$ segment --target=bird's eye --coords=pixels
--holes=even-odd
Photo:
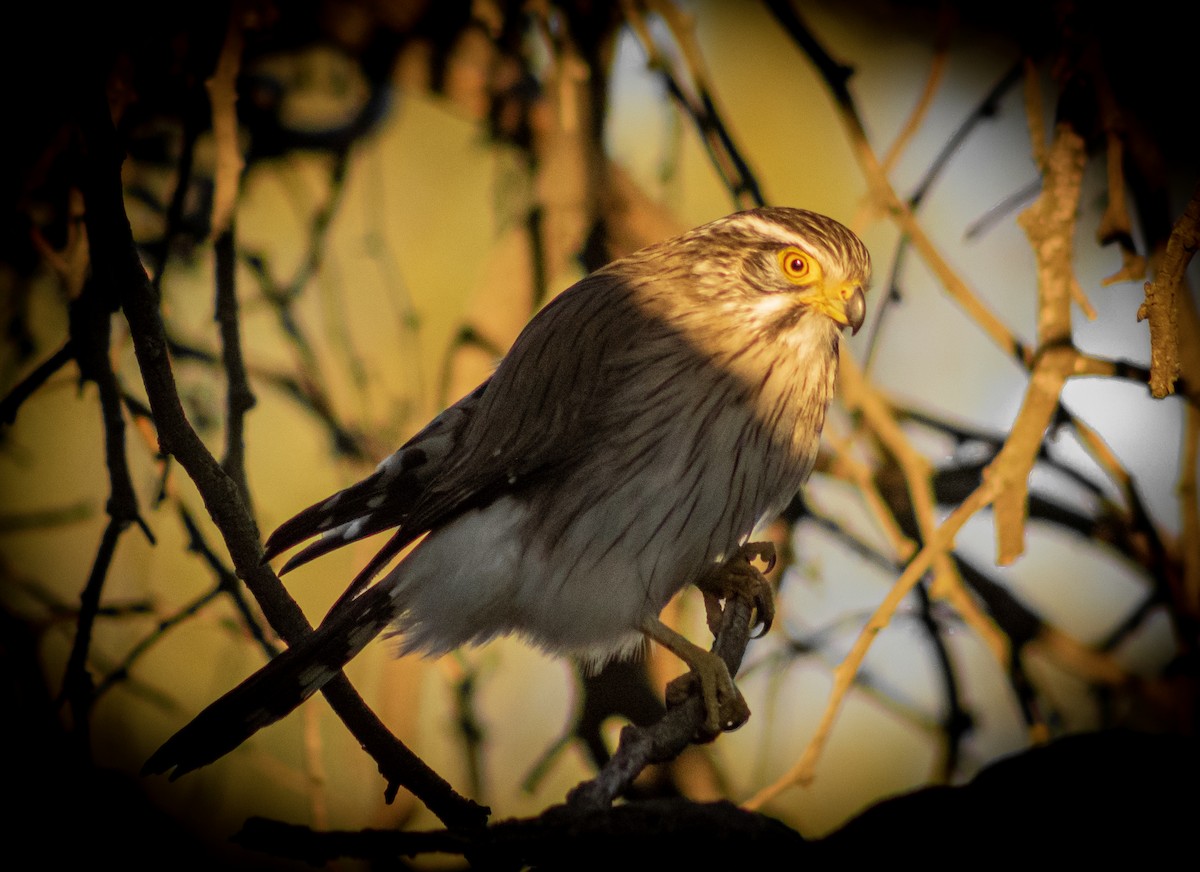
[[[801,283],[811,280],[814,269],[811,257],[797,248],[789,247],[778,252],[778,261],[785,276],[790,282]]]

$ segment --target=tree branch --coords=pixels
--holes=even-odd
[[[1178,342],[1179,307],[1187,304],[1182,288],[1186,269],[1200,244],[1200,185],[1197,185],[1187,206],[1172,230],[1163,258],[1153,281],[1146,282],[1144,287],[1146,299],[1138,311],[1138,320],[1149,320],[1151,339],[1151,373],[1150,386],[1153,397],[1162,398],[1174,392],[1180,369]]]
[[[101,282],[118,294],[133,337],[136,356],[156,423],[162,452],[174,456],[192,479],[225,542],[236,571],[258,601],[273,628],[288,642],[294,645],[312,631],[307,619],[263,558],[257,530],[243,502],[238,486],[223,470],[186,419],[175,384],[157,296],[137,256],[123,202],[119,171],[122,160],[104,93],[99,91],[86,103],[82,129],[88,150],[86,195],[90,228],[98,230],[91,240],[94,271]],[[392,798],[400,784],[408,788],[447,824],[479,825],[487,815],[485,809],[462,797],[389,732],[358,695],[343,674],[322,688],[328,701],[362,745],[375,757],[389,785],[385,795]]]
[[[69,338],[57,351],[40,364],[10,390],[0,403],[0,425],[13,425],[20,406],[60,369],[75,358],[75,350]]]
[[[628,789],[640,772],[650,764],[672,760],[694,740],[705,719],[704,705],[697,686],[681,705],[669,709],[659,721],[649,727],[627,726],[622,730],[617,751],[596,777],[577,786],[568,795],[567,804],[574,812],[607,808]],[[726,604],[722,614],[721,624],[712,649],[725,663],[731,676],[736,675],[750,638],[752,606],[740,597],[733,597]]]

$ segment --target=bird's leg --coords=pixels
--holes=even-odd
[[[666,647],[687,663],[691,671],[669,683],[667,687],[667,704],[676,705],[689,695],[695,682],[699,682],[706,719],[701,734],[709,738],[742,725],[749,717],[750,712],[725,663],[719,656],[696,645],[655,618],[650,618],[642,625],[642,633]],[[756,560],[764,561],[768,573],[774,566],[777,558],[771,542],[745,543],[724,563],[714,566],[695,583],[704,595],[707,624],[715,637],[719,631],[723,613],[721,603],[736,595],[754,607],[757,623],[763,626],[762,634],[768,631],[774,619],[773,591],[765,576],[752,563]]]
[[[694,682],[699,681],[706,718],[701,734],[708,738],[714,737],[724,730],[734,729],[745,723],[751,713],[744,699],[732,680],[725,662],[716,654],[699,647],[654,617],[644,620],[641,630],[646,636],[667,648],[686,663],[692,671],[667,684],[667,700],[669,706],[676,704],[688,695]]]
[[[773,591],[763,572],[754,567],[753,561],[757,559],[766,563],[766,572],[770,572],[776,562],[775,546],[770,542],[748,542],[722,564],[714,566],[694,583],[704,595],[708,625],[712,634],[717,635],[722,613],[719,602],[739,595],[754,607],[756,618],[755,623],[763,625],[759,637],[769,631],[774,619]]]

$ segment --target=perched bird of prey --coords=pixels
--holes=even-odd
[[[835,380],[841,331],[862,325],[871,263],[865,246],[850,230],[828,217],[795,208],[763,208],[732,214],[608,264],[561,293],[531,320],[488,380],[435,419],[364,480],[299,513],[268,537],[266,560],[319,535],[282,568],[286,571],[343,545],[389,529],[396,531],[314,631],[205,710],[150,757],[145,770],[179,774],[212,761],[313,694],[383,630],[398,635],[400,651],[439,654],[508,633],[594,666],[638,650],[649,636],[681,656],[699,678],[710,731],[738,725],[732,704],[742,701],[722,660],[663,625],[657,616],[671,597],[690,583],[724,596],[723,565],[738,559],[756,525],[780,513],[810,473]],[[399,552],[424,535],[413,550],[372,587],[370,583]],[[760,622],[770,624],[769,593],[754,593]]]

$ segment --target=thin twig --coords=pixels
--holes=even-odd
[[[245,416],[255,405],[256,400],[248,382],[240,338],[240,323],[235,283],[236,267],[235,232],[231,218],[227,227],[214,241],[215,271],[215,319],[220,329],[223,368],[226,378],[225,448],[221,466],[237,486],[247,507],[253,508],[246,476],[244,436]]]
[[[645,19],[640,3],[627,0],[622,5],[626,20],[646,52],[648,65],[660,73],[669,91],[695,124],[711,160],[738,208],[749,208],[763,205],[766,201],[759,183],[742,154],[717,108],[717,103],[688,17],[671,0],[646,0],[646,5],[663,20],[682,56],[683,68],[677,71],[673,68],[668,54],[659,48]]]
[[[869,142],[863,121],[848,87],[850,68],[834,60],[814,36],[790,3],[785,0],[767,0],[767,5],[820,72],[833,97],[872,195],[912,243],[947,292],[1002,350],[1014,360],[1027,367],[1032,363],[1032,353],[970,288],[945,260],[917,221],[912,210],[895,192]]]
[[[216,153],[213,204],[210,225],[211,239],[218,239],[231,229],[244,162],[241,154],[236,106],[237,100],[237,79],[241,64],[244,39],[243,28],[245,15],[242,0],[234,0],[228,17],[226,32],[215,70],[205,83],[212,109],[212,127]]]
[[[119,538],[127,525],[115,518],[110,518],[103,534],[86,583],[80,596],[80,604],[72,647],[66,668],[60,698],[70,706],[74,721],[74,735],[82,758],[90,757],[90,711],[96,697],[93,680],[87,667],[92,631],[99,609],[102,590]]]
[[[217,585],[195,599],[170,616],[159,621],[153,632],[146,635],[128,651],[120,663],[113,667],[96,686],[94,696],[98,700],[102,695],[127,679],[136,663],[170,632],[175,627],[187,621],[220,596],[222,592],[221,586]]]
[[[947,140],[931,162],[907,201],[910,209],[915,212],[920,209],[928,193],[974,130],[985,120],[995,116],[999,101],[1016,82],[1020,76],[1021,66],[1017,64],[1007,70]],[[912,240],[906,233],[902,235],[896,246],[887,284],[888,290],[876,312],[868,341],[864,368],[868,368],[890,306],[901,299],[899,281]],[[879,169],[886,176],[888,165],[886,158]]]
[[[319,383],[298,378],[290,373],[267,368],[260,365],[248,364],[247,376],[255,382],[273,387],[317,420],[327,431],[334,455],[354,461],[368,461],[374,455],[363,435],[340,420],[329,395]],[[168,334],[168,348],[172,357],[178,360],[193,360],[217,369],[220,358],[213,352]]]
[[[853,483],[866,504],[867,508],[888,541],[896,557],[901,560],[906,560],[914,554],[917,548],[913,540],[907,537],[878,489],[870,466],[853,456],[851,443],[833,433],[827,428],[824,435],[824,441],[834,454],[833,464],[828,471],[830,475],[843,478]]]
[[[867,381],[865,376],[850,356],[845,354],[840,373],[841,392],[847,408],[861,412],[867,424],[899,466],[903,473],[913,514],[921,541],[929,541],[936,528],[936,504],[931,463],[913,445],[878,392]],[[1009,655],[1009,645],[992,623],[976,608],[962,590],[962,581],[952,560],[944,553],[933,560],[934,575],[933,592],[938,597],[951,599],[960,607],[962,616],[988,645],[999,662],[1006,662]]]
[[[57,351],[40,364],[10,390],[0,402],[0,425],[10,425],[14,423],[18,411],[22,404],[59,370],[75,358],[75,350],[69,338]]]
[[[801,756],[792,767],[774,782],[761,790],[743,805],[754,811],[790,787],[810,782],[817,762],[829,737],[837,713],[876,635],[887,626],[898,607],[929,569],[937,556],[947,553],[952,548],[955,537],[969,519],[992,503],[998,490],[997,479],[989,478],[943,522],[902,573],[861,631],[850,651],[834,672],[834,686],[817,728]]]
[[[79,366],[81,380],[90,380],[97,386],[104,431],[106,465],[109,483],[109,495],[106,505],[109,518],[80,599],[80,610],[63,683],[62,698],[69,703],[74,719],[75,734],[85,757],[89,751],[89,719],[94,697],[94,684],[88,669],[93,627],[100,605],[103,588],[120,536],[132,523],[137,523],[152,542],[153,536],[140,514],[126,455],[125,430],[120,389],[109,358],[113,304],[110,289],[94,275],[70,308],[71,349]],[[89,211],[86,218],[89,238],[100,237],[98,221]]]
[[[1145,257],[1137,252],[1133,238],[1132,223],[1126,195],[1124,170],[1123,166],[1125,151],[1123,139],[1117,131],[1110,128],[1107,134],[1106,165],[1107,175],[1107,202],[1095,235],[1101,245],[1117,244],[1121,250],[1122,266],[1118,271],[1102,280],[1101,284],[1106,286],[1125,281],[1132,281],[1144,278],[1147,264]]]
[[[174,455],[194,482],[225,543],[238,574],[250,588],[276,632],[293,645],[312,631],[303,613],[263,558],[256,528],[241,498],[240,492],[192,428],[183,411],[172,370],[157,296],[136,254],[122,195],[119,171],[121,160],[105,94],[97,89],[86,105],[84,135],[88,148],[88,208],[89,234],[94,223],[98,231],[92,239],[93,263],[97,278],[118,293],[130,329],[137,359],[158,430],[162,453]],[[389,784],[384,796],[391,797],[402,783],[447,823],[466,825],[483,823],[487,811],[458,794],[388,731],[358,695],[343,674],[326,684],[322,692],[361,744],[376,758]]]

